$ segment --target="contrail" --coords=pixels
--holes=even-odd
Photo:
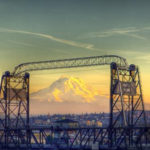
[[[118,35],[120,35],[132,37],[137,39],[146,40],[146,39],[145,37],[138,34],[138,32],[144,31],[146,30],[150,30],[149,28],[145,28],[139,29],[132,27],[133,28],[129,27],[131,28],[120,28],[122,29],[118,28],[115,28],[107,31],[101,32],[94,32],[88,33],[88,34],[83,36],[83,38],[101,38],[110,37]]]
[[[94,45],[92,44],[83,43],[67,40],[55,37],[51,35],[40,33],[26,31],[20,30],[5,29],[1,29],[0,32],[5,32],[14,33],[18,33],[23,34],[32,35],[48,39],[58,42],[64,44],[69,45],[75,47],[86,48],[84,49],[94,50],[94,47],[93,49]]]

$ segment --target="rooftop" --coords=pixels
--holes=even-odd
[[[76,121],[69,119],[61,119],[63,120],[58,120],[54,122],[56,123],[78,123],[78,121]]]

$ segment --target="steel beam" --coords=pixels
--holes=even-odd
[[[88,57],[74,58],[68,59],[54,60],[44,61],[34,62],[24,63],[17,66],[15,68],[13,72],[14,75],[17,75],[26,72],[33,71],[44,70],[57,69],[70,68],[81,67],[85,67],[103,65],[109,65],[113,62],[114,62],[120,66],[128,66],[126,59],[122,57],[114,55],[106,55],[102,56],[98,56]]]

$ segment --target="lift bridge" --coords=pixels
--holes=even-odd
[[[150,149],[150,129],[146,123],[146,117],[144,109],[144,105],[142,93],[140,77],[139,70],[137,66],[132,64],[128,65],[126,59],[122,57],[113,55],[104,55],[106,56],[101,56],[77,58],[66,59],[35,62],[24,63],[16,66],[13,72],[6,71],[1,79],[0,98],[0,149],[3,150],[55,150],[63,149],[65,150],[86,149],[92,149],[93,145],[98,145],[98,149],[112,150],[141,149]],[[97,66],[100,65],[110,65],[110,74],[111,78],[110,93],[110,121],[108,127],[72,128],[58,128],[52,126],[44,127],[34,127],[30,126],[30,113],[29,82],[30,76],[28,72],[34,71],[58,69],[84,67]],[[57,132],[62,134],[61,140],[63,143],[59,142],[51,143],[46,141],[48,136],[52,135]]]

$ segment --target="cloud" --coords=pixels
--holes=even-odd
[[[146,40],[146,37],[139,35],[139,32],[150,30],[150,27],[138,28],[132,27],[128,27],[130,28],[116,28],[112,29],[102,32],[94,32],[88,33],[88,34],[83,36],[82,38],[103,38],[110,37],[118,35],[120,35],[132,37],[137,39]]]
[[[47,34],[32,32],[20,30],[3,29],[1,28],[0,32],[3,32],[16,33],[31,35],[32,35],[48,39],[55,41],[59,43],[65,44],[71,46],[75,47],[84,48],[90,50],[95,50],[94,47],[94,45],[92,44],[82,43],[69,40],[67,40],[55,37],[51,35]]]

